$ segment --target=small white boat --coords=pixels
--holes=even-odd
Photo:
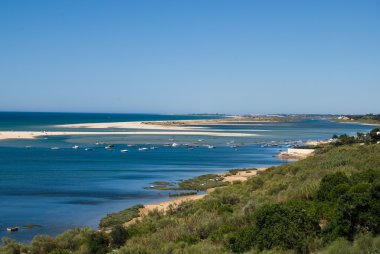
[[[77,145],[72,146],[73,149],[78,149],[80,147]]]
[[[145,147],[140,148],[137,150],[141,151],[145,151],[149,149]]]
[[[135,145],[131,144],[128,144],[127,147],[133,147]]]
[[[159,148],[157,147],[154,146],[150,147],[150,150],[155,150]]]
[[[209,149],[213,149],[217,147],[211,145],[207,145],[208,150]]]
[[[51,147],[51,150],[59,150],[61,148],[57,147]]]
[[[176,143],[175,143],[174,144],[173,142],[172,147],[176,147],[180,145]]]
[[[122,149],[124,150],[120,150],[120,152],[125,153],[130,152],[126,149]]]
[[[104,148],[108,150],[115,148],[114,147],[114,145],[110,144],[111,145],[108,145]]]
[[[94,149],[90,148],[85,148],[85,151],[92,151]]]
[[[13,227],[7,227],[7,231],[10,232],[15,232],[19,230],[19,227],[17,226]]]

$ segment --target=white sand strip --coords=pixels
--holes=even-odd
[[[92,123],[72,124],[60,125],[56,125],[53,127],[66,128],[94,128],[99,129],[116,128],[131,129],[164,130],[186,130],[190,131],[194,130],[207,129],[203,127],[190,127],[171,125],[164,125],[165,122],[157,121],[157,124],[153,124],[153,122],[121,122],[99,123]]]
[[[193,132],[187,131],[143,131],[139,132],[134,131],[128,132],[127,131],[123,132],[73,132],[67,131],[69,132],[57,131],[41,132],[21,131],[0,131],[0,140],[9,139],[32,139],[38,137],[60,136],[71,135],[170,135],[174,136],[179,135],[210,136],[231,137],[247,137],[260,136],[257,134],[242,133],[214,132],[207,132],[201,131],[197,132],[191,131]]]
[[[186,126],[189,125],[250,125],[248,124],[243,124],[240,122],[245,122],[254,125],[259,125],[265,122],[275,122],[273,121],[261,121],[255,120],[255,121],[242,118],[233,118],[229,119],[221,119],[199,120],[186,120],[164,121],[128,122],[120,122],[98,123],[88,123],[74,124],[56,125],[53,127],[66,128],[94,128],[101,129],[112,128],[135,129],[163,130],[180,130],[195,131],[204,129],[208,129],[208,127],[200,126]]]

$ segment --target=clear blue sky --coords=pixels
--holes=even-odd
[[[380,1],[351,0],[298,0],[246,0],[183,0],[163,1],[153,0],[115,1],[76,0],[34,1],[2,0],[0,4],[0,111],[134,112],[171,113],[305,113],[380,113]]]

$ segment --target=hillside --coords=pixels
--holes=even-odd
[[[183,204],[167,213],[152,212],[141,221],[125,229],[120,226],[115,226],[112,233],[96,232],[90,229],[77,229],[66,232],[55,238],[44,236],[37,237],[28,245],[17,244],[6,238],[6,245],[0,249],[0,253],[36,253],[40,254],[87,253],[212,253],[336,253],[371,253],[363,252],[365,247],[371,251],[380,250],[380,238],[376,237],[380,232],[380,144],[361,145],[327,146],[311,157],[291,164],[271,168],[242,183],[237,182],[233,185],[219,188],[201,200]]]

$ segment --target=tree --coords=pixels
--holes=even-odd
[[[372,130],[371,131],[369,134],[370,139],[371,143],[375,143],[379,141],[380,141],[380,128],[376,128]]]

